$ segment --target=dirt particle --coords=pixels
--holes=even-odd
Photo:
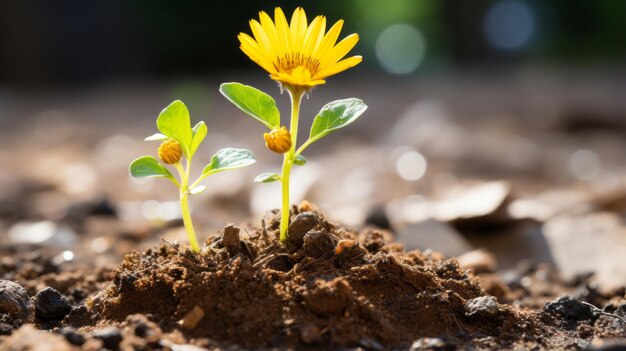
[[[240,231],[239,227],[238,227],[231,223],[228,223],[223,229],[222,240],[222,244],[230,256],[231,257],[235,256],[240,252],[241,248],[240,239],[239,235]]]
[[[48,286],[47,288],[40,290],[33,299],[36,317],[45,321],[58,321],[63,319],[71,312],[71,307],[66,298],[56,290]]]
[[[203,309],[196,305],[196,306],[183,317],[183,319],[179,321],[179,325],[184,328],[189,330],[194,329],[203,317],[204,317],[205,313]]]
[[[20,322],[20,323],[28,321],[31,317],[33,312],[33,308],[26,290],[18,284],[7,280],[0,280],[0,315],[5,315],[13,322]]]
[[[288,228],[288,243],[293,246],[297,248],[302,247],[306,233],[313,229],[320,224],[320,218],[316,213],[312,212],[302,212],[295,216],[291,222]]]
[[[304,240],[303,249],[308,256],[316,258],[323,257],[328,258],[332,256],[334,251],[337,239],[331,234],[326,231],[321,231],[311,230],[304,236]]]

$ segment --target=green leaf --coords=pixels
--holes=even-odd
[[[220,91],[227,99],[244,112],[260,122],[270,129],[274,129],[280,127],[280,114],[275,101],[271,96],[253,87],[234,82],[232,83],[223,83],[220,87]]]
[[[206,136],[207,134],[208,129],[205,123],[206,122],[201,121],[194,126],[192,130],[192,135],[193,133],[192,140],[190,154],[193,157],[199,146]]]
[[[129,168],[130,172],[132,176],[137,178],[152,177],[163,177],[168,178],[173,180],[174,178],[167,168],[160,163],[157,159],[151,156],[142,156],[132,162]]]
[[[306,159],[305,157],[301,155],[297,155],[294,159],[293,163],[296,165],[301,166],[305,165],[306,163]]]
[[[169,137],[161,133],[156,133],[146,138],[145,137],[144,141],[163,141],[169,139]]]
[[[165,135],[176,140],[181,146],[185,157],[189,158],[193,134],[190,124],[190,118],[188,109],[183,102],[176,100],[164,109],[159,115],[157,119],[157,126],[160,132]]]
[[[272,173],[263,173],[254,178],[254,182],[261,183],[268,183],[280,180],[281,178],[278,174]]]
[[[309,139],[306,143],[309,144],[325,136],[354,122],[367,108],[361,99],[349,98],[351,99],[336,100],[324,106],[315,118],[311,127]]]
[[[200,185],[201,186],[197,186],[189,190],[189,194],[194,195],[200,194],[200,193],[204,192],[207,188],[206,186]]]
[[[244,149],[227,148],[219,150],[212,158],[210,162],[204,169],[201,176],[203,178],[211,174],[227,170],[248,166],[256,162],[251,151]]]

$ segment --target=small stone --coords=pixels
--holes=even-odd
[[[179,323],[183,328],[188,329],[190,330],[195,328],[201,319],[204,317],[205,313],[203,309],[196,305],[192,310],[185,315],[183,319],[179,321]]]
[[[93,332],[92,337],[98,339],[102,341],[104,347],[110,350],[114,350],[118,348],[119,345],[123,338],[121,331],[117,328],[113,327],[101,329]]]
[[[434,251],[440,252],[449,257],[454,256],[458,256],[473,249],[472,244],[455,229],[449,224],[433,219],[429,219],[424,221],[410,224],[397,230],[396,241],[404,246],[407,251],[418,249],[423,250],[428,248]]]
[[[499,310],[496,298],[492,296],[482,296],[469,300],[465,305],[465,310],[466,316],[470,317],[476,315],[493,315],[497,314]]]
[[[330,257],[333,255],[335,247],[337,241],[332,234],[325,231],[321,231],[311,230],[304,237],[303,242],[303,249],[307,255],[311,257],[318,258],[324,256]]]
[[[561,316],[567,320],[572,321],[594,321],[598,318],[598,314],[593,311],[591,307],[577,300],[570,296],[564,295],[548,303],[544,307],[544,312]]]
[[[7,280],[0,280],[0,314],[6,314],[13,322],[18,321],[25,322],[30,319],[33,312],[33,307],[30,301],[30,299],[25,289],[18,284]]]
[[[444,340],[437,338],[432,338],[424,337],[415,341],[411,346],[410,351],[433,350],[446,350],[449,346]]]
[[[78,346],[82,346],[85,342],[86,341],[85,337],[74,329],[69,327],[67,327],[59,330],[59,334],[63,335],[68,342],[73,345]]]
[[[71,307],[66,298],[56,290],[48,286],[47,288],[40,290],[35,296],[33,300],[35,307],[35,313],[36,317],[42,320],[57,321],[61,320],[70,313]]]
[[[240,239],[239,235],[240,231],[239,227],[238,227],[231,223],[228,223],[223,230],[222,240],[222,244],[227,251],[230,256],[232,257],[236,255],[240,252],[241,248]]]
[[[302,212],[295,216],[291,222],[288,228],[288,242],[295,247],[301,248],[303,244],[303,239],[307,232],[313,229],[320,224],[320,220],[318,215],[313,212]]]
[[[478,249],[466,253],[458,257],[457,259],[460,265],[464,269],[468,269],[475,274],[488,273],[492,273],[496,271],[498,267],[496,259],[492,253],[484,249]]]
[[[626,252],[626,227],[621,216],[615,213],[601,212],[584,215],[564,215],[556,217],[545,223],[543,227],[543,232],[552,256],[563,278],[569,281],[579,275],[594,271],[593,281],[598,284],[599,291],[604,294],[623,287],[626,277],[626,266],[623,253]]]

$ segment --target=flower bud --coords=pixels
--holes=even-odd
[[[284,125],[282,128],[272,130],[270,133],[264,133],[265,144],[267,148],[277,153],[286,153],[291,147],[291,134]]]
[[[158,156],[160,160],[167,164],[173,164],[177,162],[181,159],[182,155],[182,150],[180,144],[176,140],[172,139],[168,139],[161,144],[158,149]]]

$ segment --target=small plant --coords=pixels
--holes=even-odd
[[[157,127],[160,132],[146,138],[145,141],[163,141],[158,148],[158,156],[162,163],[153,156],[143,156],[133,161],[129,167],[131,175],[138,178],[149,177],[160,177],[168,179],[179,188],[182,217],[191,247],[194,252],[199,252],[200,249],[190,215],[188,200],[188,196],[199,194],[208,187],[198,184],[205,178],[212,174],[223,171],[251,165],[255,162],[252,152],[246,149],[226,148],[220,150],[212,156],[209,164],[205,166],[200,176],[193,182],[189,181],[192,160],[201,143],[207,134],[207,125],[202,121],[191,127],[189,111],[183,102],[176,100],[164,109],[159,115],[156,122]],[[177,170],[179,177],[175,178],[165,165],[173,166]],[[186,160],[185,166],[181,163],[183,156]]]
[[[295,10],[289,24],[281,8],[276,7],[273,21],[266,12],[260,12],[260,21],[251,20],[250,25],[254,38],[244,33],[239,34],[240,48],[246,55],[269,73],[271,78],[279,83],[281,91],[287,90],[291,99],[291,117],[289,129],[285,126],[281,126],[281,117],[275,101],[271,96],[253,87],[237,83],[223,83],[219,89],[223,95],[241,110],[261,123],[270,130],[264,137],[266,147],[275,152],[284,154],[281,174],[265,173],[258,176],[254,181],[263,183],[281,181],[282,185],[280,236],[281,243],[286,241],[289,221],[289,205],[290,173],[293,165],[303,165],[307,162],[302,154],[308,146],[325,136],[355,121],[367,108],[363,101],[353,98],[334,101],[324,106],[313,121],[308,139],[296,150],[301,99],[314,87],[325,83],[324,79],[354,66],[362,61],[362,56],[354,56],[343,59],[359,40],[358,34],[352,34],[337,43],[344,20],[339,20],[326,32],[326,17],[317,15],[308,25],[305,12],[301,7]]]

